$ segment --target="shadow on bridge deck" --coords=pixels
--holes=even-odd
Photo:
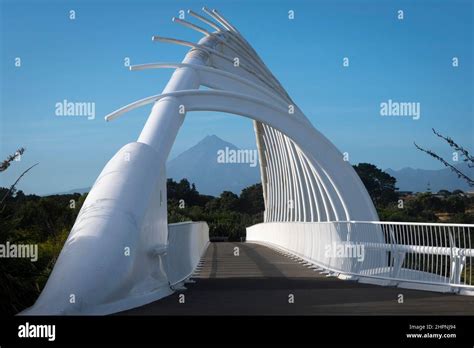
[[[193,277],[194,283],[186,284],[187,290],[177,292],[168,297],[144,306],[120,313],[120,315],[352,315],[474,315],[474,297],[460,296],[455,295],[362,284],[352,281],[345,281],[323,275],[269,248],[260,245],[248,243],[211,243],[204,256],[202,266]],[[404,304],[398,303],[398,294],[404,294]],[[179,303],[179,294],[185,294],[185,303]],[[239,247],[240,256],[234,256],[234,247]],[[294,294],[294,303],[289,303],[289,294]]]

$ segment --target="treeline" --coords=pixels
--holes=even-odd
[[[399,201],[390,203],[383,207],[378,207],[378,212],[380,220],[390,221],[421,222],[452,223],[466,223],[470,224],[474,223],[474,197],[469,197],[463,193],[451,193],[448,195],[444,195],[428,193],[419,193],[414,195],[401,196]]]
[[[171,223],[187,221],[206,221],[209,226],[209,233],[211,238],[222,237],[226,238],[230,241],[239,241],[245,237],[245,228],[257,223],[263,222],[264,201],[261,184],[256,184],[243,189],[240,196],[226,190],[218,197],[203,195],[199,194],[194,184],[190,184],[188,180],[183,179],[178,183],[169,178],[167,183],[168,201],[168,222]]]
[[[412,194],[410,193],[399,193],[396,187],[396,179],[372,164],[362,163],[354,166],[354,167],[372,199],[377,210],[380,220],[385,221],[415,222],[474,223],[474,197],[470,197],[462,191],[458,190],[451,192],[445,190],[441,190],[435,194],[429,192]]]

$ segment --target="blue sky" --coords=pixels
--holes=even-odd
[[[1,0],[0,157],[5,157],[23,145],[27,150],[22,160],[0,176],[0,186],[9,186],[29,164],[41,163],[20,182],[19,188],[29,193],[43,194],[90,186],[110,157],[123,145],[136,140],[147,118],[150,108],[141,108],[111,123],[103,121],[104,115],[134,100],[161,92],[172,71],[156,70],[131,72],[123,65],[125,57],[130,57],[132,64],[166,61],[181,61],[188,49],[150,41],[153,34],[197,41],[201,35],[170,21],[182,9],[200,10],[202,6],[216,8],[233,23],[254,47],[309,119],[343,152],[349,152],[351,163],[370,162],[384,169],[407,167],[437,169],[441,165],[415,149],[413,140],[450,158],[450,150],[431,133],[432,127],[452,137],[469,149],[474,150],[473,105],[473,1],[263,1],[45,1]],[[209,134],[214,134],[240,147],[255,148],[255,140],[251,120],[222,114],[200,112],[188,114],[172,152],[172,158]],[[421,103],[421,118],[415,121],[405,117],[380,117],[380,103],[389,100]],[[55,104],[64,100],[96,103],[96,118],[55,116]],[[350,67],[342,67],[342,57],[350,57]],[[451,63],[454,56],[459,58],[459,67],[453,68]],[[404,10],[404,21],[397,20],[398,9]],[[295,20],[288,20],[288,10],[295,10]],[[76,20],[69,20],[69,10],[76,11]],[[21,57],[22,67],[15,67],[15,57]]]

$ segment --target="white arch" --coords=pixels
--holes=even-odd
[[[110,313],[150,302],[171,293],[170,281],[187,277],[188,272],[177,271],[176,266],[167,262],[178,258],[165,255],[175,249],[169,245],[166,200],[166,160],[187,112],[194,111],[218,111],[254,119],[265,204],[265,222],[275,221],[289,223],[314,221],[316,212],[318,221],[343,220],[378,221],[377,213],[365,188],[355,172],[332,143],[316,130],[249,44],[229,22],[215,11],[204,10],[215,22],[188,12],[217,31],[213,33],[186,21],[174,20],[205,35],[198,43],[154,36],[153,40],[183,45],[191,48],[181,63],[158,63],[135,66],[130,70],[142,70],[156,68],[175,68],[171,78],[161,94],[147,97],[120,108],[105,117],[108,122],[138,107],[153,104],[150,115],[137,141],[126,145],[108,162],[87,197],[45,288],[30,314]],[[193,267],[206,241],[202,240],[188,253],[194,256],[188,266]],[[124,245],[133,247],[132,257],[125,259],[121,255]],[[73,288],[78,302],[73,307],[66,303]],[[240,67],[234,67],[231,55],[239,51]],[[383,236],[376,233],[371,239],[378,242]],[[288,207],[288,199],[294,199],[294,209]],[[124,154],[130,155],[131,163],[123,160]],[[289,113],[289,105],[294,105],[294,114]],[[347,237],[334,231],[335,238]],[[203,85],[214,90],[198,90]]]
[[[290,117],[286,109],[263,100],[244,94],[226,91],[208,90],[186,90],[151,96],[130,104],[106,116],[106,120],[112,120],[125,113],[138,107],[143,106],[162,99],[177,98],[180,104],[185,106],[186,111],[214,111],[240,115],[250,118],[269,125],[283,133],[297,143],[305,154],[309,158],[320,167],[339,197],[341,198],[340,190],[344,192],[347,197],[354,197],[350,203],[352,208],[349,209],[345,200],[341,201],[344,212],[350,219],[369,221],[377,220],[377,215],[364,186],[351,166],[344,161],[340,152],[317,130],[308,128],[307,123],[297,118]],[[326,168],[331,168],[331,174],[340,171],[346,174],[343,178],[337,178],[334,174],[330,175]],[[333,210],[337,209],[333,201],[333,197],[328,195]],[[364,197],[370,204],[361,208]],[[318,149],[318,153],[314,154],[314,149]]]

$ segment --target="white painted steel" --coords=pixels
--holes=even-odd
[[[154,243],[148,238],[137,242],[131,250],[136,255],[125,258],[123,254],[117,252],[114,258],[103,258],[102,262],[88,262],[89,254],[94,255],[96,249],[103,249],[105,244],[113,246],[116,241],[126,239],[117,233],[101,239],[93,238],[83,241],[84,235],[76,239],[74,229],[65,245],[55,268],[45,289],[35,305],[19,314],[24,315],[101,315],[114,313],[147,304],[169,295],[192,275],[209,243],[208,225],[204,222],[186,222],[168,225],[168,241],[164,243]],[[108,289],[123,289],[114,295],[103,299],[92,295],[87,291],[93,291],[103,295]],[[118,225],[123,224],[122,231],[138,236],[125,221],[110,219]],[[76,283],[71,282],[71,279],[62,279],[56,275],[74,271]],[[75,295],[76,303],[69,303],[70,293]],[[121,212],[116,212],[111,218],[126,216]],[[100,221],[104,216],[98,215],[98,230],[101,230]],[[91,210],[82,214],[98,214],[92,208]],[[85,284],[80,282],[94,280]],[[141,233],[144,238],[150,236]],[[57,280],[65,282],[56,284]],[[80,250],[85,254],[77,254]],[[115,262],[115,267],[109,265]]]
[[[471,239],[474,234],[474,226],[465,224],[451,224],[339,221],[337,222],[307,222],[289,223],[279,222],[258,224],[247,228],[247,241],[263,243],[284,250],[345,279],[353,279],[366,282],[427,290],[459,293],[467,295],[474,295],[473,263],[474,251]],[[374,236],[383,234],[383,240],[374,242]],[[356,249],[364,251],[355,254]],[[353,251],[344,253],[343,250]],[[333,251],[338,250],[339,254]]]
[[[164,255],[168,247],[168,235],[166,197],[166,176],[165,165],[169,152],[185,116],[179,112],[180,106],[174,97],[159,99],[154,105],[137,142],[126,145],[110,160],[93,186],[82,208],[44,289],[35,304],[22,314],[106,314],[149,303],[172,293],[169,278],[174,279],[173,268],[164,267]],[[187,66],[175,70],[163,93],[199,87],[199,80],[194,70]],[[183,60],[184,64],[204,65],[209,60],[207,53],[192,49]],[[211,36],[201,39],[199,45],[212,47],[216,42]],[[130,248],[130,256],[125,255],[125,248]]]
[[[167,273],[169,282],[173,286],[184,281],[190,277],[193,273],[200,260],[207,248],[209,243],[209,229],[206,222],[183,222],[183,223],[168,224],[169,231],[169,235],[166,263],[168,269]]]

